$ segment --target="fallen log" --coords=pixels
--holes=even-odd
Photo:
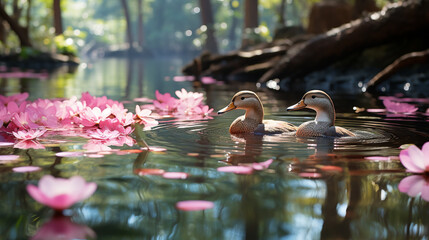
[[[395,73],[400,70],[411,65],[422,63],[429,62],[429,49],[426,49],[428,50],[418,52],[414,52],[406,54],[402,56],[389,65],[376,75],[367,83],[366,87],[366,91],[370,92],[374,91],[377,86],[384,81],[390,77]]]
[[[183,67],[182,72],[187,75],[191,75],[198,76],[202,75],[221,76],[227,76],[238,69],[248,66],[265,62],[270,62],[273,57],[283,56],[292,44],[290,41],[284,41],[278,45],[263,46],[249,51],[236,51],[223,55],[212,55],[209,53],[203,53],[200,57],[196,58],[190,63]]]
[[[367,48],[377,46],[394,38],[406,36],[418,32],[429,31],[429,0],[415,0],[413,1],[401,2],[388,5],[381,11],[356,20],[337,28],[332,29],[326,33],[318,35],[309,41],[299,44],[293,45],[287,52],[283,59],[263,75],[258,81],[262,83],[275,78],[296,78],[318,69],[325,67],[356,52],[360,52]]]

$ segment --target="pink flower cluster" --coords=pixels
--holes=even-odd
[[[133,130],[133,124],[138,123],[145,124],[145,127],[155,126],[159,123],[152,118],[150,110],[140,111],[140,107],[136,107],[137,113],[134,114],[125,109],[122,103],[104,97],[94,97],[87,92],[82,94],[80,101],[75,97],[64,100],[57,100],[39,99],[33,102],[27,101],[28,93],[17,94],[9,97],[4,96],[0,96],[0,131],[10,132],[15,138],[25,141],[31,140],[40,137],[49,130],[57,131],[66,130],[79,130],[84,129],[82,136],[88,138],[98,140],[108,140],[117,139],[129,135]]]
[[[207,118],[213,109],[208,106],[203,104],[203,94],[195,92],[188,92],[182,88],[182,89],[175,92],[175,93],[178,98],[173,97],[170,93],[161,94],[157,89],[156,94],[156,100],[153,101],[153,104],[143,106],[143,108],[155,110],[156,111],[163,115],[170,115],[182,119],[192,119],[194,120]]]

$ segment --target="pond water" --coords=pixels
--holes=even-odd
[[[113,147],[115,151],[105,152],[96,158],[90,155],[59,157],[54,153],[82,150],[87,140],[75,137],[53,136],[40,140],[46,149],[20,149],[9,146],[0,147],[0,155],[19,155],[19,159],[12,162],[0,162],[0,231],[1,239],[26,239],[42,232],[68,231],[102,239],[386,239],[427,238],[429,231],[429,203],[419,196],[412,197],[398,190],[398,183],[409,175],[399,160],[400,145],[413,143],[420,147],[429,139],[428,116],[422,114],[412,115],[360,112],[356,114],[352,107],[377,108],[384,107],[377,98],[362,94],[361,95],[338,94],[331,94],[337,109],[337,125],[345,127],[358,134],[358,138],[298,138],[287,135],[248,135],[240,137],[231,136],[228,131],[230,123],[243,112],[239,110],[201,120],[159,119],[160,124],[147,131],[137,131],[131,135],[136,139],[143,138],[149,146],[157,146],[165,151],[142,151],[140,145]],[[29,91],[31,101],[38,98],[69,98],[87,91],[96,96],[106,96],[115,100],[124,101],[129,110],[134,112],[135,98],[155,98],[155,90],[174,95],[174,91],[184,88],[191,91],[204,93],[205,103],[217,111],[228,104],[235,92],[241,89],[256,90],[252,83],[202,85],[172,81],[186,61],[169,59],[136,61],[117,59],[105,59],[82,64],[74,74],[60,73],[44,78],[0,78],[1,96]],[[46,174],[66,178],[77,175],[98,184],[97,192],[88,199],[75,205],[60,216],[33,200],[24,189],[29,184],[36,184],[41,177]],[[288,94],[262,90],[257,92],[264,104],[266,119],[282,120],[297,125],[314,118],[314,111],[286,112],[286,108],[300,100],[303,93]],[[238,174],[218,171],[218,167],[266,161],[273,158],[270,167],[247,174]],[[206,200],[214,203],[214,208],[198,211],[183,211],[176,208],[176,203],[185,200]],[[167,172],[185,172],[188,176],[183,179],[171,179],[156,175],[141,174],[143,169],[161,169]],[[41,166],[41,171],[20,173],[11,171],[15,166]],[[419,102],[419,110],[425,111],[429,104],[424,100]]]

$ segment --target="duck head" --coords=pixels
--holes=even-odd
[[[240,91],[233,96],[231,101],[229,105],[218,111],[218,114],[222,114],[236,109],[241,109],[246,110],[246,114],[245,117],[250,118],[260,121],[258,122],[262,122],[264,113],[263,108],[263,106],[258,96],[254,92],[250,91]]]
[[[335,110],[333,102],[329,95],[323,91],[319,90],[312,90],[305,93],[301,100],[297,103],[287,108],[287,111],[305,109],[303,108],[308,108],[316,111],[316,116],[315,121],[326,122],[330,122],[333,126],[335,122]]]

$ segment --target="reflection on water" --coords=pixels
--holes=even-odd
[[[65,224],[100,239],[307,239],[332,238],[349,239],[423,238],[429,232],[429,203],[419,196],[413,197],[398,190],[398,183],[408,175],[397,158],[401,144],[413,143],[420,146],[429,139],[426,117],[385,120],[387,116],[368,113],[352,114],[352,106],[376,108],[374,100],[362,97],[350,102],[348,96],[333,96],[338,111],[337,124],[355,132],[359,137],[341,138],[296,138],[290,135],[232,136],[228,133],[229,125],[241,112],[195,121],[164,119],[152,130],[135,133],[143,138],[151,146],[162,146],[166,151],[140,151],[138,146],[111,147],[125,151],[111,151],[95,158],[87,155],[56,156],[54,153],[81,150],[86,142],[81,139],[51,136],[48,142],[40,141],[46,149],[19,149],[0,145],[0,155],[18,155],[18,159],[0,163],[0,211],[1,215],[0,234],[7,239],[24,239],[35,235],[52,225]],[[147,60],[143,62],[108,59],[81,67],[75,75],[56,79],[1,79],[3,94],[12,94],[24,90],[30,92],[30,98],[69,97],[87,91],[97,96],[106,95],[117,100],[130,101],[138,97],[154,97],[155,90],[172,93],[181,88],[205,93],[206,103],[217,110],[224,106],[238,89],[231,85],[194,88],[190,82],[173,82],[173,76],[179,74],[180,61]],[[96,193],[87,200],[74,206],[70,211],[72,216],[58,220],[51,211],[32,200],[25,191],[25,186],[30,183],[34,184],[46,173],[62,178],[80,174],[88,181],[94,181],[99,185]],[[259,92],[268,119],[288,121],[296,126],[315,117],[311,112],[288,114],[285,108],[300,98],[301,93],[294,95]],[[274,159],[268,169],[245,175],[217,171],[217,167],[264,161]],[[175,208],[176,202],[184,200],[206,200],[214,202],[214,208],[202,211],[184,212]],[[184,172],[190,175],[185,179],[166,179],[159,175],[139,175],[137,169],[161,169],[168,172]],[[21,173],[12,172],[12,168],[26,165],[40,166],[42,171]],[[383,160],[367,158],[373,156],[392,156]]]

